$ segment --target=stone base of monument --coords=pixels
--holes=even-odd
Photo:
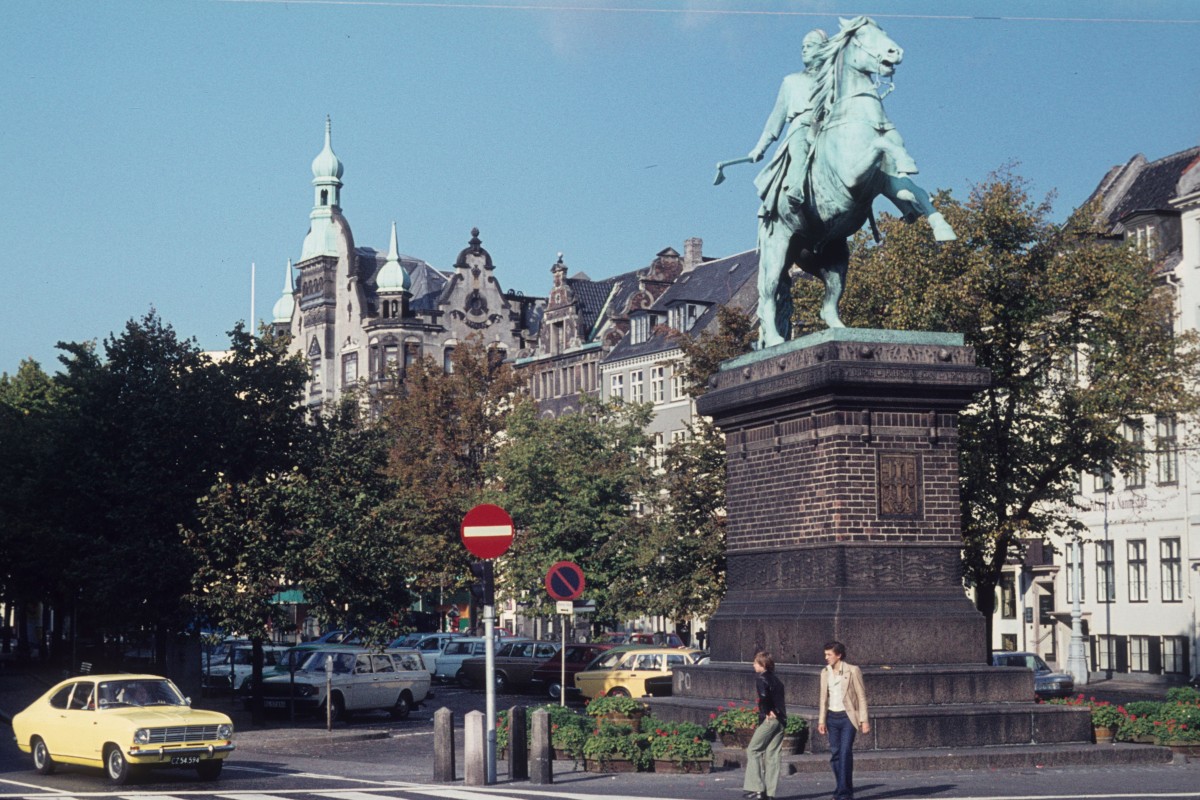
[[[1030,671],[977,665],[926,665],[901,667],[862,667],[870,704],[871,734],[857,736],[855,750],[883,750],[1037,744],[1092,743],[1092,729],[1089,709],[1033,703],[1033,677]],[[673,677],[673,697],[649,700],[656,716],[673,721],[687,720],[707,725],[711,715],[730,702],[753,705],[755,696],[754,672],[749,664],[721,663],[676,668]],[[777,664],[776,673],[785,686],[789,713],[804,716],[815,734],[821,670],[818,666]],[[828,752],[825,736],[809,735],[808,752]]]
[[[956,334],[850,329],[830,329],[725,362],[696,405],[722,430],[726,441],[727,594],[707,625],[713,664],[676,669],[672,697],[653,700],[656,715],[705,723],[720,705],[755,702],[754,673],[749,663],[759,649],[772,652],[792,713],[803,714],[815,728],[824,643],[837,639],[849,649],[845,660],[862,668],[869,703],[872,733],[857,736],[856,749],[865,753],[944,748],[1083,745],[1092,741],[1089,711],[1034,703],[1032,672],[988,666],[984,621],[966,595],[962,580],[957,418],[960,411],[990,382],[987,372],[975,366],[973,350]],[[828,752],[825,737],[813,734],[809,752]]]

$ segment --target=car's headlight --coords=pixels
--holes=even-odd
[[[134,736],[134,743],[139,744],[147,744],[150,740],[150,730],[145,728],[136,729]]]
[[[230,724],[220,724],[217,729],[218,738],[225,739],[231,738],[233,734],[233,726]]]

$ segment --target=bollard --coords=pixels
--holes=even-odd
[[[526,715],[527,709],[523,706],[513,706],[509,712],[510,726],[508,756],[509,780],[529,780],[528,744],[526,732]]]
[[[531,729],[532,735],[530,759],[530,782],[537,784],[553,784],[553,752],[551,747],[550,722],[548,712],[542,708],[533,712],[531,716]]]
[[[471,711],[464,716],[464,784],[471,786],[482,786],[487,785],[487,776],[485,744],[485,721],[483,712],[477,711]]]
[[[453,729],[454,723],[454,712],[443,706],[434,713],[434,782],[452,782],[456,780],[456,771]]]

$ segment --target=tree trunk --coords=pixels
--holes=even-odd
[[[990,656],[993,638],[993,625],[996,602],[996,593],[997,581],[992,580],[985,582],[977,582],[975,589],[975,606],[983,616],[985,622],[982,655],[984,663],[990,663]]]

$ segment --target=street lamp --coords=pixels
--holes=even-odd
[[[1115,592],[1111,580],[1116,576],[1110,571],[1106,569],[1105,592],[1104,602],[1106,622],[1105,643],[1106,665],[1105,676],[1106,680],[1111,680],[1113,676],[1113,663],[1114,651],[1111,632],[1111,608]],[[1111,470],[1106,469],[1103,475],[1104,485],[1104,515],[1103,519],[1104,547],[1106,561],[1111,565],[1112,559],[1108,558],[1109,546],[1109,520],[1108,508],[1113,486]]]
[[[1076,686],[1087,685],[1089,678],[1089,672],[1086,656],[1086,648],[1082,630],[1081,596],[1082,592],[1083,549],[1080,537],[1077,535],[1071,545],[1071,557],[1074,565],[1071,578],[1071,589],[1073,597],[1071,613],[1072,632],[1069,646],[1067,668],[1072,675]]]

